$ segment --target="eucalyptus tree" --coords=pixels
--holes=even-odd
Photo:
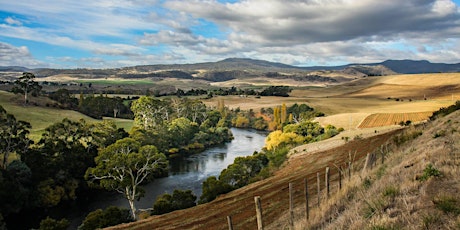
[[[160,100],[147,96],[142,96],[137,100],[132,103],[131,108],[134,114],[135,119],[135,123],[140,126],[147,130],[152,129],[160,125],[165,121],[169,121],[171,118],[171,110],[170,106],[167,102]]]
[[[105,148],[100,150],[95,160],[96,166],[88,169],[85,176],[90,183],[98,185],[108,190],[114,190],[122,194],[129,202],[132,217],[136,220],[136,209],[134,201],[139,199],[143,196],[144,191],[140,185],[150,180],[157,175],[164,174],[168,167],[168,161],[165,155],[159,152],[155,146],[151,145],[141,146],[138,142],[131,138],[124,138]]]
[[[36,95],[39,93],[42,88],[38,83],[38,82],[34,81],[35,77],[36,76],[32,73],[28,72],[24,72],[22,76],[15,81],[14,84],[15,85],[12,90],[13,93],[17,93],[24,94],[24,101],[26,105],[28,102],[28,96],[29,94]]]

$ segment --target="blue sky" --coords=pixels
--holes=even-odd
[[[216,61],[231,57],[252,58],[303,66],[378,62],[390,59],[428,60],[433,62],[460,63],[460,15],[459,0],[388,0],[341,0],[329,1],[311,0],[295,1],[273,0],[234,0],[230,1],[216,0],[119,0],[43,0],[39,1],[21,0],[0,0],[0,66],[13,66],[64,68],[107,68],[154,64],[189,63]]]

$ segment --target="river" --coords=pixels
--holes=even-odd
[[[186,190],[192,190],[195,195],[199,198],[202,192],[202,182],[207,178],[211,176],[218,176],[222,170],[232,163],[236,157],[252,155],[256,151],[260,151],[264,145],[266,133],[254,130],[231,128],[234,138],[231,142],[215,147],[210,148],[202,152],[185,157],[178,157],[170,160],[170,168],[168,177],[156,179],[148,184],[143,186],[145,190],[145,196],[140,199],[136,204],[136,209],[143,209],[152,208],[153,204],[158,196],[165,193],[172,193],[175,189]],[[104,209],[112,205],[130,209],[127,200],[120,195],[116,194],[109,196],[105,196],[90,204],[85,209],[89,212],[99,208]],[[72,220],[72,226],[78,226],[88,213],[81,213],[78,217],[69,218]]]

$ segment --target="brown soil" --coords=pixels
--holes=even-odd
[[[331,167],[331,180],[338,180],[338,171],[335,166],[344,166],[349,160],[349,154],[353,155],[356,163],[366,155],[387,142],[396,133],[401,130],[393,130],[363,139],[358,139],[345,143],[341,146],[314,152],[300,152],[291,157],[285,164],[283,168],[278,171],[270,178],[252,184],[219,197],[214,201],[188,209],[152,217],[132,223],[116,226],[108,229],[228,229],[227,216],[231,216],[235,229],[257,229],[254,196],[261,196],[264,225],[270,225],[289,209],[289,198],[288,189],[289,183],[294,182],[295,202],[302,202],[303,196],[303,181],[306,177],[309,184],[316,182],[317,171],[324,177],[324,167]],[[310,193],[314,194],[316,187],[310,186]]]

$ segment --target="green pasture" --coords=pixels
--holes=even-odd
[[[53,124],[61,121],[65,118],[76,121],[83,119],[90,123],[93,122],[98,122],[102,121],[87,116],[76,111],[70,110],[65,110],[56,108],[30,105],[24,106],[22,103],[20,95],[15,95],[11,93],[3,91],[0,91],[0,105],[9,113],[14,115],[17,120],[21,120],[29,122],[32,127],[30,137],[34,140],[38,140],[46,128]],[[123,119],[107,118],[113,120],[117,126],[123,128],[128,132],[134,124],[132,120]],[[40,98],[39,100],[44,100],[46,99]],[[30,100],[35,100],[35,97]]]

